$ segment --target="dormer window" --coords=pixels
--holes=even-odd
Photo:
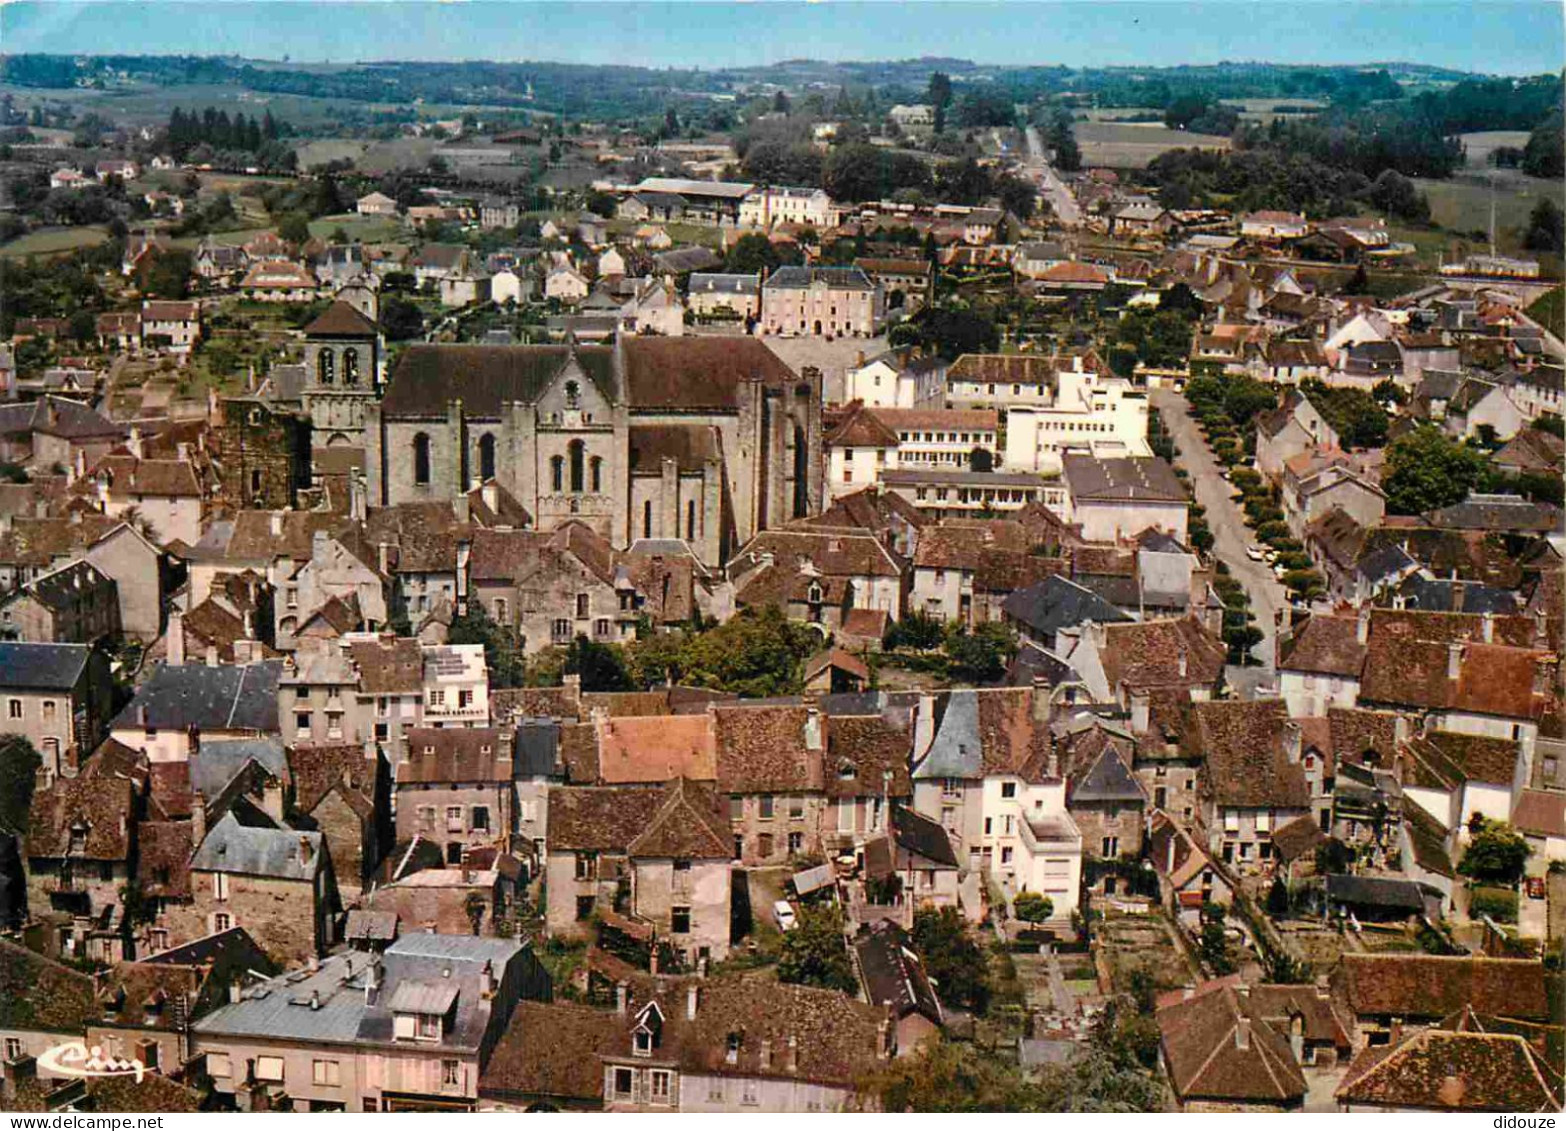
[[[645,1028],[639,1027],[634,1033],[634,1052],[640,1056],[650,1056],[653,1048],[653,1034]]]

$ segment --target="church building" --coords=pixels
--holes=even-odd
[[[372,506],[451,498],[493,478],[523,504],[543,531],[569,520],[582,521],[622,549],[640,540],[682,539],[702,562],[719,565],[756,532],[814,512],[821,495],[821,376],[815,369],[796,375],[758,339],[743,337],[620,337],[611,345],[411,345],[399,355],[382,401],[363,401],[367,482]]]

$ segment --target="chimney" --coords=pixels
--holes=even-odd
[[[1132,691],[1130,697],[1130,719],[1132,732],[1139,735],[1147,733],[1150,725],[1150,697],[1146,691]]]
[[[883,1018],[878,1024],[877,1033],[877,1058],[883,1060],[888,1058],[890,1046],[890,1032],[891,1028],[889,1020]]]
[[[649,958],[649,972],[655,976],[659,974],[659,954],[656,946],[652,948]]]
[[[1464,648],[1461,642],[1455,641],[1448,644],[1447,676],[1449,680],[1456,680],[1460,677]]]
[[[1534,614],[1534,633],[1533,638],[1534,646],[1542,648],[1548,645],[1548,632],[1547,615],[1544,607],[1539,607]]]
[[[1046,678],[1036,675],[1032,679],[1030,704],[1032,709],[1032,717],[1035,724],[1042,726],[1048,724],[1050,715],[1050,702],[1051,688]]]
[[[1188,661],[1186,652],[1183,649],[1178,656],[1178,674],[1181,679],[1186,678],[1188,670]]]
[[[23,1081],[36,1079],[36,1059],[27,1055],[16,1059],[5,1061],[3,1067],[3,1090],[0,1095],[6,1102],[6,1107],[11,1110],[15,1110],[18,1086]]]
[[[318,529],[312,534],[312,560],[319,560],[325,557],[330,539],[330,536],[326,530]]]
[[[185,640],[183,630],[183,612],[176,608],[169,611],[166,635],[166,661],[168,665],[179,666],[185,664]]]
[[[312,1011],[318,1011],[321,1005],[319,992],[318,989],[312,989],[310,998],[309,1007]]]
[[[358,522],[365,521],[367,514],[366,486],[358,471],[353,471],[349,477],[349,510],[351,519]]]
[[[823,749],[822,725],[820,710],[814,706],[807,710],[807,715],[803,728],[803,741],[806,749],[812,751],[819,751]]]
[[[698,983],[692,982],[687,989],[687,1021],[693,1021],[696,1017],[699,1003],[700,989]]]
[[[275,511],[270,513],[269,518],[269,523],[271,536],[275,538],[279,538],[283,536],[284,517],[281,511]]]
[[[622,1015],[626,1014],[628,1007],[628,986],[626,982],[622,981],[616,984],[616,1011]]]
[[[494,514],[500,514],[500,487],[492,481],[485,484],[479,488],[479,497],[484,500],[484,505]]]
[[[1487,611],[1481,614],[1481,637],[1483,642],[1487,644],[1493,643],[1494,635],[1494,615]],[[1461,611],[1460,594],[1460,584],[1454,593],[1454,607],[1455,611]]]
[[[314,847],[310,840],[306,835],[299,838],[299,855],[301,864],[307,866],[311,862],[314,852]]]
[[[376,1002],[381,985],[381,962],[378,954],[372,954],[369,965],[366,970],[365,991],[365,1002],[367,1006],[373,1006]]]
[[[1368,604],[1363,606],[1358,610],[1356,618],[1356,641],[1361,646],[1367,646],[1370,623],[1370,608]]]
[[[497,983],[492,962],[487,959],[480,971],[480,992],[482,997],[487,999],[493,997],[497,989]]]
[[[230,1003],[237,1003],[241,1001],[243,992],[241,984],[237,977],[228,984],[228,998]]]
[[[1411,736],[1411,730],[1410,721],[1406,715],[1398,714],[1394,720],[1394,738],[1396,743],[1400,745],[1408,741]]]
[[[207,830],[206,801],[204,795],[199,789],[192,794],[191,811],[192,835],[192,844],[198,847],[203,843]]]
[[[453,497],[453,510],[456,521],[460,524],[466,524],[470,521],[471,513],[470,501],[466,494]]]
[[[1242,1051],[1249,1050],[1251,1046],[1251,1019],[1243,1016],[1237,1019],[1235,1033],[1235,1049]]]
[[[1301,726],[1293,720],[1289,720],[1284,723],[1283,732],[1283,738],[1284,750],[1291,764],[1298,764],[1301,760],[1303,752],[1303,734]]]

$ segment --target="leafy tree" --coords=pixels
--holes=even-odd
[[[1406,404],[1408,400],[1408,393],[1390,379],[1384,379],[1372,388],[1370,395],[1377,403],[1385,408],[1395,405],[1400,406]]]
[[[1523,171],[1531,176],[1557,180],[1566,175],[1566,136],[1563,131],[1559,110],[1555,110],[1532,132],[1524,149],[1522,160]]]
[[[1284,985],[1308,984],[1313,980],[1309,966],[1286,952],[1278,951],[1269,955],[1265,961],[1266,981],[1273,984]]]
[[[740,237],[730,248],[725,259],[724,270],[731,273],[752,275],[762,271],[769,274],[785,261],[785,257],[774,243],[763,234],[751,233]],[[796,261],[800,258],[796,248],[792,258]]]
[[[563,670],[565,674],[578,674],[581,678],[581,687],[584,691],[607,692],[627,691],[632,689],[623,652],[617,647],[591,641],[584,635],[578,634],[568,648]]]
[[[952,674],[958,678],[977,683],[989,683],[1000,679],[1018,647],[1014,630],[1003,622],[993,621],[976,625],[970,630],[965,626],[955,625],[948,632],[943,646],[948,658]]]
[[[1316,849],[1314,862],[1316,870],[1319,874],[1345,874],[1353,863],[1354,857],[1352,850],[1341,841],[1335,838],[1330,838]]]
[[[18,734],[0,735],[0,831],[12,834],[25,834],[28,828],[29,812],[37,774],[42,764],[41,756],[25,736]]]
[[[1267,913],[1274,917],[1285,917],[1290,911],[1290,902],[1287,886],[1281,876],[1276,876],[1269,890],[1266,905]]]
[[[1524,238],[1524,245],[1531,250],[1560,253],[1566,248],[1566,215],[1551,196],[1542,196],[1532,212]]]
[[[151,256],[151,265],[146,269],[144,288],[148,294],[165,299],[183,299],[190,294],[192,259],[191,253],[185,249],[173,248]]]
[[[380,306],[380,325],[389,340],[396,341],[406,340],[422,335],[424,328],[423,313],[418,305],[408,300],[394,296],[384,298]]]
[[[779,982],[806,985],[852,993],[857,991],[858,985],[844,940],[842,913],[837,907],[802,905],[794,928],[783,934],[777,973]]]
[[[938,135],[944,131],[947,111],[953,100],[952,86],[950,76],[943,72],[932,72],[928,84],[928,98],[933,108],[934,130]]]
[[[821,640],[814,630],[785,618],[775,605],[759,610],[746,609],[716,628],[688,637],[679,659],[679,678],[693,685],[725,689],[744,696],[761,697],[795,693],[798,689],[801,663],[818,649]]]
[[[1128,312],[1123,316],[1116,328],[1116,341],[1132,348],[1142,363],[1152,367],[1183,366],[1190,353],[1192,338],[1192,324],[1181,312],[1161,309],[1153,310],[1140,309]]]
[[[994,453],[988,449],[980,446],[972,449],[969,454],[968,460],[970,472],[988,473],[994,470]]]
[[[1452,440],[1433,425],[1421,424],[1416,430],[1398,438],[1388,447],[1383,487],[1387,496],[1387,511],[1391,514],[1418,514],[1462,501],[1478,484],[1486,466],[1485,454],[1467,443]]]
[[[467,612],[454,618],[448,631],[448,642],[452,644],[481,644],[484,648],[491,684],[498,687],[514,687],[523,685],[525,673],[525,661],[522,649],[513,634],[492,620],[481,602],[475,600],[468,603]]]
[[[922,610],[916,609],[907,616],[891,622],[884,641],[885,647],[889,649],[904,647],[920,650],[930,650],[941,646],[945,636],[945,625]]]
[[[1481,819],[1476,830],[1472,832],[1468,846],[1457,868],[1460,873],[1478,881],[1515,885],[1521,877],[1528,859],[1532,851],[1525,838],[1508,823]]]
[[[291,212],[284,216],[277,225],[277,233],[280,238],[295,245],[301,245],[310,239],[309,222],[308,216],[302,212]]]
[[[860,1083],[860,1091],[876,1099],[886,1113],[918,1112],[943,1113],[1012,1112],[1034,1110],[1025,1099],[1029,1093],[1016,1067],[985,1055],[975,1044],[954,1042],[938,1035],[922,1043],[911,1055],[900,1056]]]
[[[938,983],[940,997],[944,1002],[982,1014],[987,1011],[991,993],[986,955],[971,937],[956,907],[946,906],[938,909],[926,907],[916,911],[911,935],[914,948],[923,960],[927,974]]]
[[[1235,966],[1229,952],[1225,924],[1227,909],[1224,905],[1208,901],[1202,905],[1198,949],[1202,961],[1214,976],[1223,976],[1234,972]]]
[[[1390,422],[1386,411],[1372,392],[1350,388],[1330,388],[1317,379],[1312,378],[1302,382],[1300,388],[1338,434],[1345,447],[1381,447],[1385,442]]]
[[[1049,920],[1054,912],[1053,900],[1043,894],[1025,890],[1017,894],[1013,900],[1013,913],[1016,918],[1024,922],[1037,924]]]

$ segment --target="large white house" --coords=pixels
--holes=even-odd
[[[1147,440],[1148,406],[1146,395],[1123,378],[1100,375],[1090,370],[1078,368],[1056,371],[1053,400],[1034,404],[1014,404],[1007,409],[1005,462],[1009,470],[1058,474],[1062,468],[1062,455],[1068,451],[1083,452],[1102,458],[1151,456]]]
[[[740,225],[767,229],[780,224],[800,224],[821,230],[837,225],[839,210],[824,190],[810,187],[776,186],[755,189],[741,201],[739,215]]]

